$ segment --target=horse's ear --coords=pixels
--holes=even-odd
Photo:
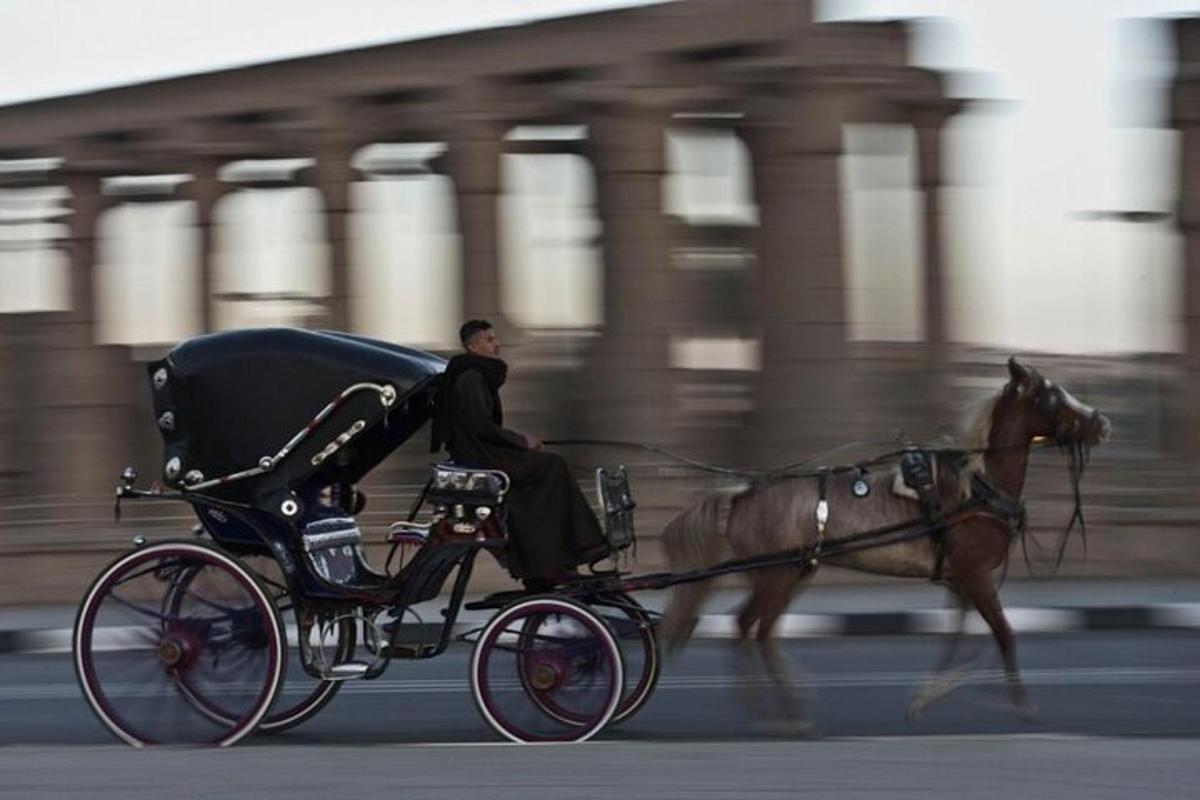
[[[1019,383],[1028,379],[1030,374],[1028,369],[1017,361],[1015,356],[1010,356],[1007,363],[1011,378],[1015,382]]]

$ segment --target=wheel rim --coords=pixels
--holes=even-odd
[[[602,609],[602,615],[617,640],[622,656],[625,680],[621,700],[609,725],[628,720],[642,709],[652,695],[661,673],[661,650],[651,616],[637,601],[626,593],[603,596],[593,601],[593,605]]]
[[[104,724],[120,738],[131,744],[232,744],[253,730],[268,710],[280,686],[284,669],[282,633],[274,606],[253,577],[231,557],[204,546],[180,543],[158,545],[131,553],[115,562],[96,580],[82,604],[74,636],[76,670],[87,700]]]
[[[505,737],[517,742],[551,742],[584,741],[607,725],[620,702],[623,680],[621,657],[616,642],[605,623],[591,611],[576,603],[556,598],[540,598],[522,601],[499,613],[485,628],[478,641],[472,658],[472,690],[479,710],[490,726]]]

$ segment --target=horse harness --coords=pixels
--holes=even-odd
[[[944,508],[937,486],[936,460],[940,452],[910,447],[900,456],[899,469],[905,487],[914,492],[921,509],[921,517],[907,524],[925,526],[920,535],[929,535],[937,549],[931,582],[941,581],[946,556],[949,550],[948,530],[971,517],[983,516],[992,517],[1006,526],[1012,536],[1021,533],[1026,526],[1026,512],[1024,502],[1007,494],[978,472],[971,475],[971,491],[968,498],[949,511]],[[812,550],[811,567],[815,567],[819,561],[826,543],[825,532],[829,518],[828,485],[829,469],[819,469],[816,475],[818,486],[818,502],[815,512],[817,527],[817,540]],[[852,492],[859,499],[868,495],[869,487],[861,473],[856,475]],[[871,532],[849,537],[867,544]],[[890,526],[879,533],[889,532],[897,526]],[[963,454],[955,452],[955,458],[961,459]]]

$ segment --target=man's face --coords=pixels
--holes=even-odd
[[[500,341],[493,328],[477,332],[467,343],[467,351],[474,354],[495,358],[500,358]]]

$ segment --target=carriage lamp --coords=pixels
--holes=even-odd
[[[480,506],[475,509],[475,516],[481,521],[486,521],[491,514],[491,509],[486,506]]]

